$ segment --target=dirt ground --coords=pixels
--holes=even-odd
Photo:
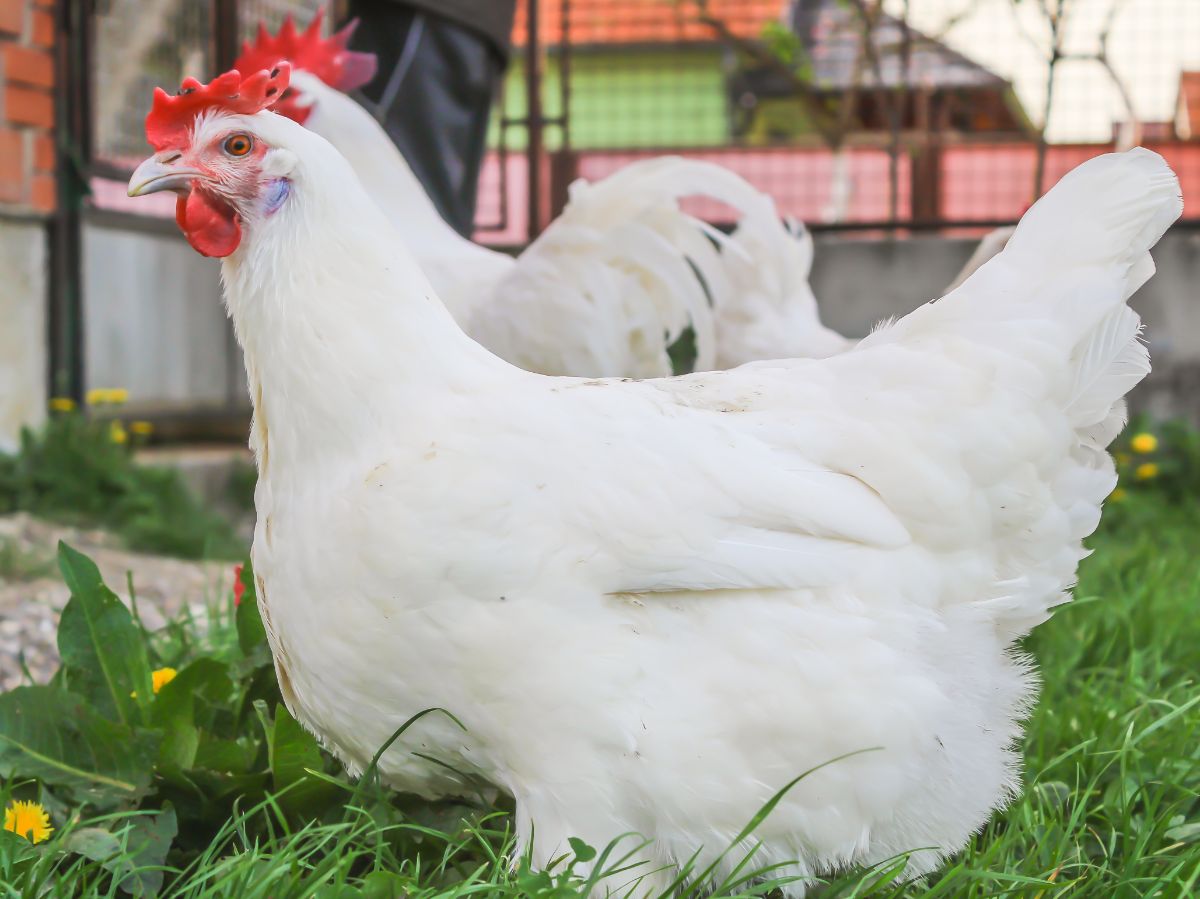
[[[232,590],[233,566],[227,563],[197,562],[133,553],[121,548],[112,536],[100,532],[75,529],[41,521],[24,514],[0,516],[0,692],[27,682],[21,666],[21,655],[35,681],[45,682],[57,667],[56,631],[59,614],[70,596],[56,566],[56,548],[60,539],[94,559],[110,589],[129,603],[127,573],[131,572],[140,615],[147,625],[156,628],[187,606],[201,616],[207,605]]]

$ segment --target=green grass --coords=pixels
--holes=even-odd
[[[1111,509],[1092,543],[1096,553],[1084,563],[1074,601],[1034,633],[1026,647],[1037,657],[1045,684],[1025,740],[1026,786],[1021,796],[938,873],[919,883],[900,883],[893,868],[850,873],[812,891],[820,899],[950,897],[1183,897],[1200,895],[1200,604],[1200,511],[1191,503],[1167,503],[1157,492],[1134,493]],[[51,806],[58,833],[37,847],[4,833],[0,842],[0,897],[127,895],[121,888],[172,897],[542,897],[572,897],[585,889],[567,861],[548,874],[509,864],[511,818],[502,810],[390,798],[368,785],[357,787],[323,773],[327,787],[339,792],[322,813],[306,820],[287,811],[288,793],[238,803],[213,829],[182,832],[169,854],[147,852],[148,833],[176,827],[173,819],[118,812],[96,821],[78,821],[69,806]],[[217,615],[208,643],[230,655],[230,617]],[[769,895],[771,887],[717,884],[719,896]],[[103,853],[87,842],[98,829],[106,834]],[[624,843],[605,864],[616,866]],[[187,644],[186,628],[171,639]]]

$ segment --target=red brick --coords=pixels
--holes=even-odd
[[[31,184],[31,192],[30,203],[34,209],[40,212],[53,212],[56,205],[56,183],[54,177],[49,175],[34,175]]]
[[[14,180],[6,174],[0,173],[0,207],[7,205],[23,205],[25,182],[20,179]]]
[[[14,86],[7,86],[4,95],[4,116],[8,123],[30,125],[48,128],[54,127],[54,107],[52,95],[48,92],[36,89]]]
[[[50,51],[33,49],[10,44],[3,47],[3,61],[5,75],[8,83],[17,83],[48,88],[52,88],[55,83],[54,58]]]
[[[54,46],[56,29],[54,15],[46,10],[34,9],[32,13],[32,42],[34,46],[48,48]]]
[[[25,183],[24,142],[23,136],[20,132],[6,128],[0,128],[0,202],[9,203],[20,203],[23,199]]]
[[[56,164],[55,139],[49,134],[38,134],[34,136],[33,150],[34,170],[40,172],[53,172]]]
[[[16,35],[22,34],[24,24],[25,0],[0,0],[0,32]]]
[[[23,133],[15,129],[0,127],[0,171],[6,174],[23,171],[24,147]]]

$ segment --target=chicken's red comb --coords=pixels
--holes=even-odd
[[[253,114],[269,107],[279,99],[288,87],[292,67],[288,62],[280,60],[244,78],[237,69],[231,70],[204,84],[191,77],[185,78],[178,93],[172,97],[159,87],[155,89],[152,107],[145,120],[145,131],[149,143],[158,151],[181,147],[189,140],[189,131],[197,116],[211,110],[235,114]]]
[[[244,42],[241,54],[234,65],[241,70],[252,70],[273,65],[277,60],[284,59],[290,61],[295,69],[308,72],[318,77],[327,85],[343,92],[350,92],[371,81],[375,76],[377,61],[374,54],[348,50],[347,45],[358,24],[357,18],[326,39],[320,34],[325,10],[320,7],[304,32],[298,32],[292,15],[288,15],[277,35],[271,36],[264,24],[260,22],[255,43]]]

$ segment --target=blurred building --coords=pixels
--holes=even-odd
[[[54,130],[56,69],[55,54],[56,29],[54,0],[0,0],[0,64],[3,68],[3,100],[0,104],[0,448],[10,448],[16,443],[21,425],[40,422],[46,408],[47,358],[47,298],[51,287],[48,249],[57,198]]]
[[[787,34],[774,54],[788,65],[744,61],[730,80],[732,107],[739,113],[733,131],[753,143],[792,141],[814,135],[815,129],[804,104],[797,103],[797,82],[802,80],[816,102],[830,109],[845,103],[845,131],[853,135],[889,132],[894,124],[901,131],[937,131],[1014,140],[1027,139],[1033,128],[1014,92],[1011,83],[958,52],[884,12],[868,29],[842,0],[815,0],[790,6],[783,19]],[[896,109],[888,108],[893,97]]]

